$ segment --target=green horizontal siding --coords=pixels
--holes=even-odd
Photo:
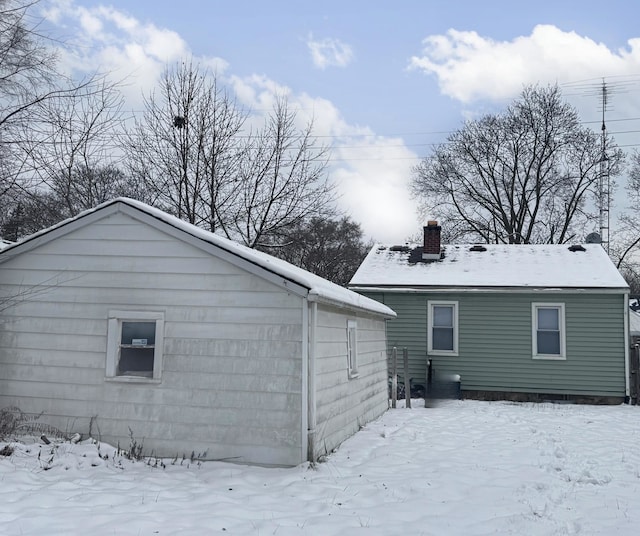
[[[459,356],[430,356],[437,373],[461,375],[462,390],[499,391],[600,396],[625,396],[625,353],[624,314],[625,302],[623,294],[499,293],[444,293],[434,294],[378,292],[365,294],[387,305],[397,313],[398,318],[388,321],[388,348],[398,347],[399,372],[402,373],[402,348],[407,347],[409,354],[409,377],[424,383],[427,357],[427,301],[432,300],[458,301],[459,329]],[[531,307],[532,302],[564,303],[566,327],[566,360],[545,360],[532,358]]]

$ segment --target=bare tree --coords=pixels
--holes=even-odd
[[[346,286],[357,269],[371,248],[373,243],[364,241],[361,226],[346,216],[334,219],[329,219],[321,217],[314,217],[299,223],[284,230],[283,234],[278,237],[278,243],[271,245],[263,244],[258,248],[342,286]]]
[[[610,246],[610,255],[625,278],[630,285],[632,294],[640,295],[640,153],[636,150],[630,156],[630,162],[627,183],[625,188],[628,204],[620,216],[617,225],[617,230],[612,238]]]
[[[123,100],[117,85],[102,78],[97,78],[90,84],[77,88],[70,94],[73,98],[49,99],[41,110],[41,121],[37,133],[32,127],[19,144],[27,155],[23,166],[37,181],[40,190],[51,191],[57,204],[61,204],[61,212],[66,218],[92,207],[114,196],[136,191],[116,165],[117,141],[123,122],[122,106]]]
[[[285,99],[278,99],[262,128],[252,131],[246,127],[248,113],[243,111],[220,83],[214,73],[202,69],[190,62],[184,62],[165,71],[158,94],[153,93],[146,99],[144,116],[128,134],[126,146],[127,163],[132,176],[146,186],[152,203],[192,223],[254,247],[264,238],[277,236],[282,229],[330,209],[334,199],[333,190],[326,177],[327,149],[318,145],[312,134],[312,123],[301,129],[296,127],[296,116],[288,107]]]
[[[56,56],[47,45],[46,39],[38,32],[37,24],[31,23],[30,15],[38,0],[0,0],[0,196],[18,195],[30,184],[32,166],[26,166],[31,156],[30,150],[36,141],[43,142],[46,138],[39,137],[40,129],[47,119],[48,105],[55,101],[77,98],[77,93],[91,84],[92,78],[75,84],[56,71]],[[25,147],[26,139],[30,143]]]
[[[248,148],[244,155],[239,178],[242,194],[234,219],[232,229],[226,228],[227,234],[232,235],[250,247],[256,247],[262,242],[271,241],[290,226],[298,226],[303,220],[314,217],[331,215],[335,198],[334,187],[327,179],[328,148],[319,145],[313,135],[313,123],[309,122],[304,129],[296,128],[296,114],[290,110],[284,98],[278,98],[262,129],[250,138]]]
[[[32,13],[39,0],[0,0],[0,212],[0,221],[19,221],[21,214],[30,213],[25,209],[40,206],[46,215],[57,213],[69,216],[96,203],[97,198],[86,197],[91,188],[77,182],[79,178],[88,177],[87,170],[111,165],[106,155],[115,148],[114,139],[121,120],[122,99],[116,84],[107,82],[105,77],[93,76],[79,82],[62,75],[56,68],[56,57],[45,36],[41,34]],[[43,207],[42,203],[51,201],[64,204],[67,210],[61,211],[56,207]],[[15,228],[31,228],[21,225]]]
[[[145,99],[145,111],[143,117],[128,134],[126,148],[127,163],[133,177],[145,185],[154,204],[190,222],[204,227],[211,231],[216,231],[228,224],[229,207],[235,203],[238,191],[237,172],[243,149],[240,133],[247,116],[219,84],[216,75],[189,62],[185,62],[165,70],[158,96],[154,93]]]
[[[38,2],[27,0],[0,0],[0,131],[3,136],[2,143],[11,143],[11,134],[14,128],[21,126],[28,118],[30,110],[38,104],[56,94],[55,56],[44,44],[34,28],[27,20],[27,13]]]
[[[90,166],[82,164],[71,170],[71,189],[66,189],[59,193],[55,191],[56,197],[64,202],[71,216],[117,197],[127,197],[144,201],[148,201],[145,190],[128,176],[119,168],[112,164]]]
[[[108,164],[91,168],[79,165],[70,170],[68,176],[65,171],[59,179],[62,188],[30,188],[14,194],[0,213],[0,237],[14,241],[76,215],[84,210],[93,208],[97,205],[117,197],[127,197],[147,201],[144,190],[139,188],[116,166]],[[69,184],[66,177],[70,177]]]
[[[15,190],[20,168],[19,164],[13,160],[15,145],[21,138],[22,132],[29,119],[30,112],[53,93],[54,70],[55,58],[36,36],[34,28],[27,22],[27,13],[34,3],[26,0],[0,0],[0,195],[3,200]]]
[[[599,134],[581,126],[576,110],[561,99],[559,87],[542,88],[534,86],[524,89],[519,99],[512,103],[504,113],[467,122],[464,127],[450,135],[446,143],[439,146],[414,169],[412,188],[426,210],[448,223],[458,237],[497,243],[565,243],[584,233],[588,223],[596,217],[596,188],[602,173],[603,157]],[[612,178],[619,173],[625,155],[607,138],[607,171]]]
[[[60,207],[54,196],[50,192],[36,191],[17,193],[12,197],[11,202],[0,214],[0,237],[14,242],[24,237],[55,224],[65,218],[64,214],[60,211]]]

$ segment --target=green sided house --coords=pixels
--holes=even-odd
[[[350,282],[349,288],[384,303],[397,313],[397,318],[389,321],[387,334],[389,347],[408,348],[410,366],[409,375],[413,382],[424,383],[429,359],[436,375],[459,375],[462,395],[470,398],[528,400],[550,400],[557,399],[617,403],[627,400],[629,395],[628,344],[628,286],[600,244],[568,245],[513,245],[497,244],[440,246],[440,228],[435,221],[424,228],[424,245],[374,246]]]

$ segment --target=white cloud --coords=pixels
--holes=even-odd
[[[278,83],[264,75],[253,74],[245,77],[240,77],[235,75],[231,75],[228,80],[232,87],[239,102],[257,114],[265,114],[272,110],[276,102],[279,97],[289,97],[291,92],[290,88]]]
[[[59,50],[60,68],[71,75],[82,75],[95,72],[108,73],[113,78],[126,83],[122,88],[129,105],[139,108],[141,95],[151,91],[167,64],[171,64],[191,55],[189,45],[177,32],[148,23],[142,23],[135,18],[112,7],[100,6],[89,8],[78,5],[71,0],[52,0],[43,12],[43,16],[51,23],[73,32],[73,39]],[[226,70],[227,62],[215,57],[195,58],[206,66],[220,72]]]
[[[351,46],[337,39],[327,38],[320,40],[316,40],[310,35],[307,41],[307,45],[311,53],[312,61],[317,68],[324,69],[330,66],[345,67],[353,60],[354,56]]]
[[[411,166],[415,163],[416,154],[409,150],[401,139],[371,136],[369,137],[354,137],[351,141],[345,140],[337,146],[334,152],[334,162],[332,166],[332,178],[338,185],[343,195],[342,204],[347,213],[356,221],[360,222],[366,234],[376,241],[390,244],[401,244],[421,230],[417,214],[417,204],[409,195],[409,182],[411,174]]]
[[[82,30],[88,34],[93,35],[97,35],[102,33],[103,27],[102,20],[101,22],[100,18],[95,16],[85,9],[78,9],[78,15]]]
[[[465,103],[484,98],[493,99],[511,98],[522,90],[523,85],[540,82],[549,83],[613,76],[636,74],[640,65],[640,39],[628,40],[628,48],[615,51],[610,50],[607,46],[572,32],[565,32],[552,25],[537,25],[529,36],[521,36],[509,41],[496,41],[471,31],[459,31],[451,29],[444,35],[428,36],[423,42],[424,47],[422,55],[411,57],[410,67],[436,76],[442,93]]]

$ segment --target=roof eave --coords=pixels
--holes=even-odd
[[[397,317],[396,313],[386,305],[377,302],[374,304],[350,303],[341,300],[333,299],[325,295],[318,294],[312,290],[307,297],[309,301],[323,304],[341,309],[349,310],[376,316],[381,316],[387,319],[392,319]],[[362,296],[365,300],[369,300],[367,297]]]
[[[414,293],[471,292],[516,292],[520,293],[531,292],[568,293],[582,293],[586,292],[599,293],[624,293],[629,291],[629,287],[605,286],[587,286],[565,287],[537,286],[468,286],[462,285],[458,286],[432,285],[356,285],[349,285],[349,289],[358,292],[385,292]]]

